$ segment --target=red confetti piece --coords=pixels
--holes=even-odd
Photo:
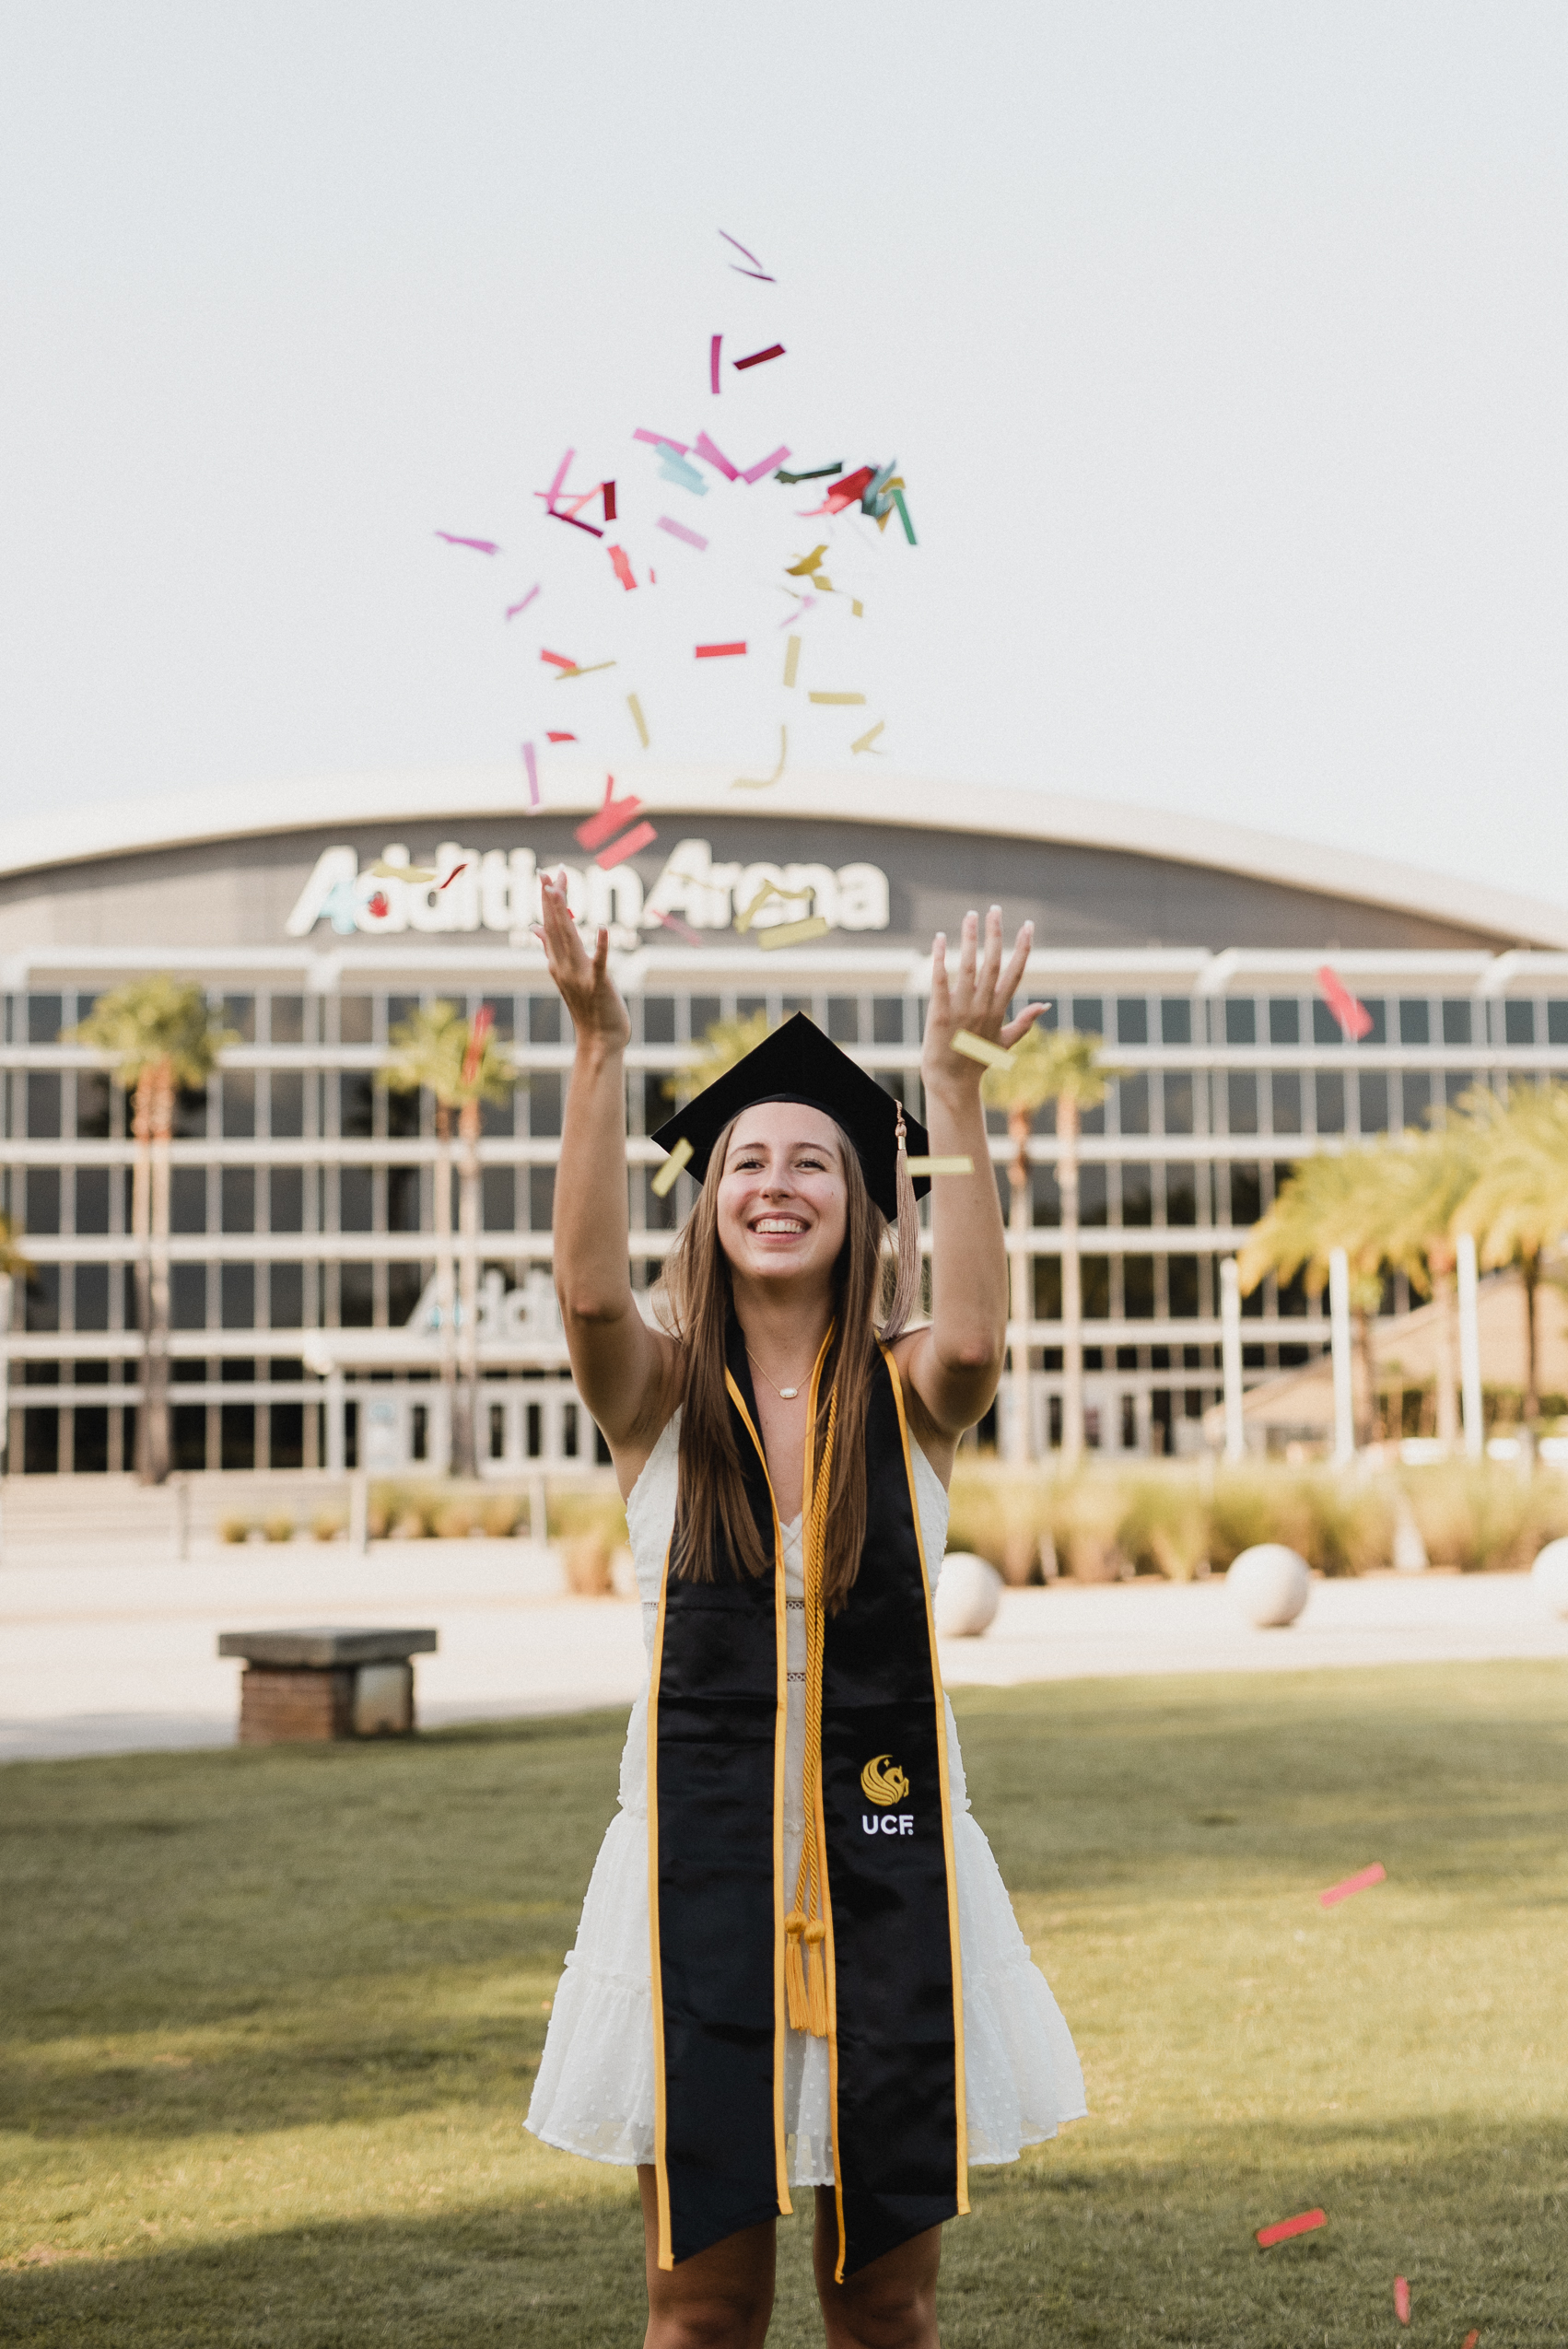
[[[737,371],[742,371],[785,355],[785,346],[776,344],[768,348],[759,351],[731,364]]]
[[[653,843],[658,836],[654,826],[649,823],[644,822],[626,833],[610,847],[601,852],[593,860],[603,870],[612,870]]]
[[[549,742],[574,742],[578,740],[575,733],[568,731],[559,731],[547,730],[546,738]]]
[[[1467,2334],[1461,2349],[1476,2349],[1480,2339],[1479,2329],[1473,2329]]]
[[[478,1075],[487,1037],[494,1022],[494,1010],[486,1004],[480,1007],[473,1020],[460,1081],[465,1085],[473,1083]]]
[[[603,530],[580,520],[578,517],[558,508],[550,508],[548,517],[578,528],[597,538],[604,536]]]
[[[741,270],[737,264],[730,264],[735,273],[757,277],[761,282],[777,283],[776,279],[763,272],[760,262],[749,250],[724,231],[719,231],[721,237],[753,262],[755,267],[750,271]]]
[[[1275,2244],[1325,2226],[1327,2222],[1327,2213],[1321,2209],[1314,2209],[1258,2230],[1256,2238],[1260,2248],[1269,2248]]]
[[[607,480],[603,485],[604,520],[608,522],[616,520],[616,497],[615,484],[614,480]]]
[[[720,388],[720,378],[721,335],[715,335],[711,338],[710,356],[710,380],[712,394],[718,395]]]
[[[488,555],[495,555],[502,550],[496,543],[467,537],[463,537],[439,530],[434,534],[449,544],[470,548]]]
[[[643,806],[640,799],[634,795],[619,801],[614,798],[614,777],[609,776],[606,782],[604,800],[599,811],[577,827],[574,836],[581,847],[589,850],[597,850],[616,833]]]
[[[1320,1905],[1328,1909],[1357,1892],[1386,1880],[1387,1873],[1382,1864],[1374,1864],[1367,1868],[1336,1885],[1319,1895]]]
[[[1358,1041],[1366,1035],[1374,1024],[1372,1016],[1365,1007],[1341,982],[1329,965],[1324,964],[1316,973],[1319,988],[1327,1003],[1347,1035]]]
[[[695,658],[703,659],[745,655],[747,650],[746,642],[741,641],[699,645],[695,648]]]
[[[1394,2284],[1394,2300],[1397,2318],[1401,2324],[1408,2325],[1410,2320],[1410,2303],[1409,2284],[1403,2276],[1396,2276]]]
[[[384,918],[390,910],[390,902],[382,891],[376,891],[368,901],[368,910],[374,918]]]
[[[612,545],[607,551],[611,558],[617,578],[626,590],[636,590],[637,584],[629,560],[624,549],[618,545]]]
[[[542,661],[565,671],[575,670],[578,665],[575,660],[550,650],[542,649],[539,656]]]
[[[467,859],[453,866],[451,871],[439,882],[438,887],[444,890],[459,874],[467,870]]]
[[[691,945],[700,946],[705,942],[700,934],[676,917],[663,912],[654,911],[652,917],[657,921],[681,937]]]
[[[738,470],[705,434],[700,432],[695,444],[695,453],[720,472],[730,481],[740,478]]]

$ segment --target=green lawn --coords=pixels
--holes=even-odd
[[[942,2276],[945,2343],[1244,2344],[1249,2349],[1362,2349],[1366,2343],[1568,2344],[1568,1667],[1498,1665],[1090,1683],[960,1696],[972,1797],[1083,2054],[1093,2116],[1010,2169],[976,2173],[976,2215],[950,2228]],[[429,1736],[415,1747],[255,1751],[14,1766],[0,1772],[0,2341],[257,2349],[623,2347],[641,2341],[640,2236],[631,2176],[544,2153],[520,2127],[560,1959],[614,1794],[622,1722],[600,1715]],[[782,2228],[778,2343],[816,2339],[801,2221]],[[1321,2203],[1328,2228],[1260,2254],[1255,2227]],[[1325,1913],[1316,1890],[1377,1858],[1390,1881]],[[1410,2278],[1415,2312],[1407,2334],[1394,2321],[1393,2277]]]

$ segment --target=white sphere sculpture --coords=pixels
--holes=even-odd
[[[1257,1628],[1288,1627],[1302,1613],[1311,1593],[1308,1565],[1298,1554],[1281,1543],[1265,1543],[1249,1548],[1237,1556],[1227,1572],[1226,1586],[1241,1613]]]
[[[1568,1618],[1568,1537],[1561,1537],[1547,1544],[1538,1554],[1532,1568],[1532,1584],[1550,1613]]]
[[[1003,1585],[1001,1577],[987,1560],[973,1553],[952,1553],[943,1560],[933,1605],[934,1626],[940,1637],[972,1637],[983,1634],[996,1616]]]

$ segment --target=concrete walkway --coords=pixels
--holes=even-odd
[[[184,1561],[92,1548],[9,1551],[0,1569],[0,1759],[225,1745],[234,1740],[240,1665],[216,1656],[218,1631],[321,1625],[437,1628],[440,1650],[417,1664],[418,1712],[426,1724],[631,1703],[644,1671],[639,1608],[631,1599],[563,1597],[556,1559],[523,1540],[380,1543],[363,1559],[336,1545],[209,1547]],[[1055,1587],[1006,1593],[997,1619],[984,1638],[943,1643],[943,1671],[950,1686],[1000,1685],[1068,1677],[1535,1657],[1568,1659],[1568,1621],[1549,1616],[1526,1576],[1433,1574],[1316,1583],[1305,1614],[1288,1630],[1257,1631],[1240,1619],[1222,1583]]]

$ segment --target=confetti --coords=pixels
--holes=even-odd
[[[807,471],[794,472],[779,471],[775,477],[780,482],[789,485],[795,485],[813,480],[831,477],[843,473],[842,460],[834,463]]]
[[[785,346],[778,344],[731,363],[736,371],[745,370],[785,355]]]
[[[860,498],[867,485],[872,477],[875,469],[868,465],[837,482],[822,506],[814,509],[809,509],[806,518],[818,513],[836,513]]]
[[[884,729],[885,721],[878,721],[876,725],[852,742],[850,746],[852,754],[871,753],[876,738]]]
[[[775,468],[780,460],[791,453],[787,446],[780,446],[766,457],[741,472],[740,478],[749,485],[754,485]]]
[[[552,665],[562,671],[571,671],[576,669],[577,663],[570,658],[543,648],[539,656],[542,662]]]
[[[546,738],[551,742],[575,742],[579,739],[574,732],[547,730]]]
[[[778,779],[783,772],[787,756],[787,727],[780,725],[781,742],[779,761],[772,776],[766,778],[734,777],[731,788],[767,788]]]
[[[1321,993],[1347,1036],[1358,1041],[1368,1034],[1374,1023],[1372,1016],[1365,1007],[1342,983],[1329,965],[1326,964],[1317,969],[1316,976]]]
[[[548,492],[533,494],[543,497],[548,509],[553,509],[575,454],[575,450],[568,449],[562,460]]]
[[[1331,1907],[1361,1890],[1386,1880],[1386,1870],[1381,1863],[1374,1864],[1318,1895],[1320,1905],[1326,1908]]]
[[[1327,2225],[1327,2214],[1321,2209],[1315,2209],[1258,2230],[1256,2238],[1260,2248],[1269,2248],[1277,2243]]]
[[[826,552],[825,543],[817,545],[806,555],[786,568],[786,576],[811,578],[814,577]]]
[[[446,889],[458,875],[468,869],[468,860],[464,859],[455,864],[446,875],[437,885],[442,890]]]
[[[719,394],[720,387],[720,380],[721,335],[716,334],[711,338],[710,354],[710,386],[713,395]]]
[[[698,551],[706,551],[708,543],[708,539],[669,517],[661,516],[658,520],[655,526]]]
[[[603,482],[602,485],[603,497],[603,510],[606,522],[616,520],[616,490],[614,479]]]
[[[940,1156],[907,1156],[907,1166],[911,1176],[969,1175],[975,1171],[973,1160],[969,1155]]]
[[[627,706],[638,733],[641,743],[644,748],[649,747],[649,735],[638,695],[634,692],[626,696]]]
[[[859,600],[854,598],[851,602],[851,608],[852,615],[859,618],[863,616],[863,603]]]
[[[635,440],[651,445],[658,449],[668,450],[684,456],[687,451],[690,444],[682,443],[671,437],[638,427],[635,430],[632,437]]]
[[[671,1191],[679,1175],[694,1155],[691,1142],[683,1137],[676,1143],[662,1167],[650,1179],[650,1188],[654,1196],[663,1198]]]
[[[963,1056],[989,1067],[1004,1067],[1012,1065],[1012,1053],[999,1046],[966,1030],[961,1029],[952,1038],[953,1048]]]
[[[667,452],[661,457],[660,477],[673,485],[681,486],[692,494],[706,497],[709,486],[703,475],[683,457]]]
[[[574,666],[557,672],[556,682],[561,682],[567,679],[598,672],[618,665],[616,661],[613,660],[604,662],[585,666]]]
[[[379,891],[372,894],[368,902],[368,908],[372,917],[379,919],[386,917],[390,910],[390,902],[383,892]]]
[[[811,918],[776,927],[758,933],[758,941],[763,950],[771,950],[807,942],[826,934],[831,926],[825,917],[817,916]]]
[[[884,516],[891,505],[891,499],[884,501],[884,493],[896,471],[896,459],[877,469],[864,488],[861,498],[861,511],[875,518]]]
[[[743,935],[749,929],[757,912],[773,899],[782,902],[810,901],[813,892],[809,885],[798,890],[787,890],[776,883],[768,882],[763,884],[747,905],[735,917],[733,927]]]
[[[1406,2279],[1400,2274],[1394,2280],[1394,2301],[1397,2319],[1403,2326],[1410,2323],[1410,2288]]]
[[[617,841],[596,856],[594,861],[599,868],[609,871],[652,844],[658,837],[655,826],[645,821],[626,833]]]
[[[745,641],[738,641],[699,645],[695,648],[695,658],[705,659],[746,655],[747,648]]]
[[[541,803],[541,793],[538,780],[535,750],[533,742],[530,741],[522,744],[522,754],[530,785],[531,807],[536,809]]]
[[[601,496],[606,485],[595,484],[568,501],[562,502],[558,509],[561,514],[568,518],[573,518],[579,514],[584,507]]]
[[[735,273],[757,277],[761,282],[777,283],[776,279],[763,271],[760,261],[743,245],[724,231],[719,231],[720,236],[746,256],[754,264],[753,271],[741,270],[738,264],[729,264]]]
[[[492,556],[502,551],[497,543],[474,538],[461,536],[439,530],[433,534],[451,545],[465,547]]]
[[[629,560],[624,549],[618,545],[613,545],[606,550],[610,556],[617,578],[626,590],[636,590],[637,584]]]
[[[518,603],[507,608],[505,616],[508,621],[524,611],[541,591],[540,584],[536,584]]]
[[[473,1020],[460,1081],[465,1085],[473,1084],[476,1080],[482,1064],[486,1044],[496,1015],[491,1006],[484,1004],[477,1011]]]
[[[778,624],[780,627],[788,627],[793,625],[795,621],[814,606],[817,597],[813,594],[806,594],[798,600],[798,610],[796,614],[788,615]]]
[[[699,433],[695,445],[695,453],[731,481],[739,479],[739,471],[704,433]]]
[[[796,682],[802,638],[792,635],[787,641],[786,654],[782,683],[786,688],[794,688]]]
[[[654,911],[651,917],[682,938],[687,942],[695,946],[700,946],[705,942],[700,934],[676,917],[666,913]]]
[[[576,515],[569,514],[560,508],[551,507],[547,518],[555,519],[599,538],[604,534],[602,529],[580,520]]]
[[[863,693],[854,692],[812,691],[809,695],[810,701],[814,704],[837,706],[863,706],[866,698]]]
[[[433,882],[437,878],[436,870],[406,864],[395,864],[383,859],[377,859],[370,868],[372,876],[379,879],[397,879],[409,882],[417,883]]]
[[[582,847],[589,850],[597,850],[641,809],[642,801],[634,794],[620,801],[614,798],[614,779],[611,776],[606,781],[604,799],[599,810],[575,828],[574,836]]]
[[[918,543],[901,485],[893,490],[893,498],[909,545],[915,546]]]
[[[1467,2334],[1461,2349],[1476,2349],[1480,2339],[1479,2329],[1473,2329]]]

